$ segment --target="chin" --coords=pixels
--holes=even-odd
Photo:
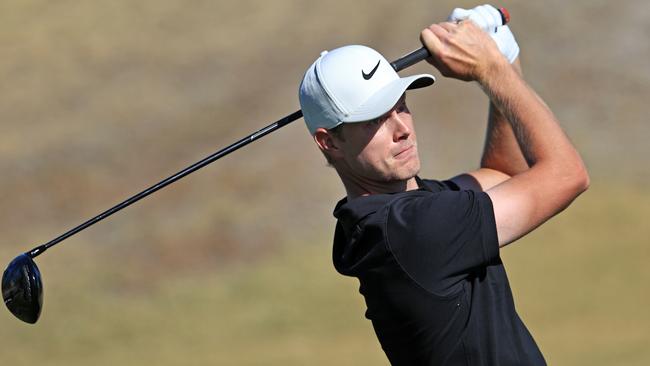
[[[416,176],[419,172],[421,167],[419,159],[416,156],[415,158],[410,160],[408,163],[401,167],[400,166],[399,172],[400,178],[404,180],[410,179]]]
[[[406,181],[415,177],[419,173],[420,169],[419,161],[413,163],[406,166],[401,167],[395,171],[392,175],[389,180],[394,181]]]

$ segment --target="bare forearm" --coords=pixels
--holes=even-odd
[[[541,162],[550,162],[560,167],[569,164],[583,163],[578,154],[564,133],[551,110],[523,80],[513,68],[503,62],[493,64],[492,68],[478,80],[492,102],[498,109],[503,118],[493,120],[495,124],[491,130],[496,138],[493,142],[499,141],[503,146],[500,150],[512,153],[513,144],[509,134],[516,140],[520,156],[524,157],[524,164],[531,166]],[[511,128],[506,128],[505,123]]]
[[[518,174],[528,169],[529,167],[522,153],[511,126],[506,118],[493,103],[490,103],[489,109],[488,122],[486,133],[485,143],[481,160],[481,167],[497,170],[511,176]]]
[[[488,113],[488,121],[484,148],[481,160],[481,168],[487,168],[499,171],[508,175],[513,176],[527,170],[529,167],[522,153],[511,126],[507,119],[499,109],[490,101]],[[522,74],[518,58],[512,65],[515,71],[521,76]]]
[[[529,232],[565,208],[581,193],[589,186],[589,178],[581,158],[564,133],[550,109],[524,81],[513,71],[497,63],[495,73],[487,73],[479,81],[494,103],[505,115],[511,126],[524,157],[530,169],[518,174],[487,191],[493,202],[500,244],[504,245],[513,241]]]

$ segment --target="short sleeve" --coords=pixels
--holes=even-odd
[[[448,190],[440,192],[426,192],[418,191],[393,201],[387,210],[385,232],[387,244],[393,255],[402,268],[412,279],[429,292],[443,296],[451,295],[456,292],[458,283],[469,276],[477,273],[483,268],[499,258],[498,242],[492,204],[488,195],[482,192]]]

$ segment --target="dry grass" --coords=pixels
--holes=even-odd
[[[113,250],[109,248],[101,251],[79,248],[39,261],[46,280],[46,305],[42,320],[35,327],[20,323],[4,311],[0,335],[6,348],[2,351],[3,361],[14,365],[139,364],[177,365],[187,364],[286,365],[368,365],[385,364],[384,357],[375,339],[369,323],[363,319],[364,305],[355,280],[342,278],[333,271],[329,259],[329,241],[324,239],[312,243],[290,242],[279,252],[261,261],[241,262],[223,268],[205,267],[189,272],[174,270],[162,276],[148,276],[146,269],[138,269],[111,257],[103,262],[96,258]],[[618,197],[608,195],[609,188],[596,186],[572,208],[532,236],[505,249],[503,254],[521,315],[535,336],[551,365],[645,365],[650,358],[647,348],[650,298],[642,289],[650,277],[648,252],[644,240],[650,233],[645,221],[650,205],[650,194],[632,190]],[[64,266],[55,264],[64,256],[73,262]],[[153,259],[139,258],[141,264]],[[612,230],[613,220],[619,230]]]
[[[304,70],[322,50],[350,43],[367,43],[393,58],[418,46],[419,28],[451,11],[452,1],[396,3],[388,0],[308,4],[299,0],[237,2],[158,0],[104,2],[12,0],[0,3],[0,81],[0,232],[0,264],[190,163],[298,108],[296,89]],[[343,191],[311,143],[301,122],[297,122],[72,238],[38,260],[46,281],[46,305],[42,320],[34,328],[19,323],[7,312],[0,312],[0,359],[12,365],[139,364],[385,364],[369,324],[362,317],[364,307],[353,280],[338,277],[329,263],[333,204]],[[620,3],[556,0],[540,3],[508,1],[527,77],[551,105],[588,162],[594,187],[564,214],[503,254],[521,313],[552,365],[644,365],[650,362],[647,281],[649,196],[647,190],[650,127],[644,113],[650,94],[648,5],[639,0]],[[426,177],[445,177],[475,166],[480,152],[486,101],[477,87],[440,78],[436,86],[408,97],[417,121]],[[608,21],[605,28],[596,19],[611,19],[611,13],[626,21]],[[423,63],[412,72],[433,72]],[[473,2],[461,1],[452,5],[473,6]]]

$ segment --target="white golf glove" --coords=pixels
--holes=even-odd
[[[502,25],[502,20],[501,13],[495,7],[486,4],[470,9],[455,8],[447,19],[451,22],[457,22],[468,19],[474,22],[482,29],[487,32],[496,43],[500,51],[508,60],[511,64],[517,57],[520,50],[514,36],[507,25]]]

